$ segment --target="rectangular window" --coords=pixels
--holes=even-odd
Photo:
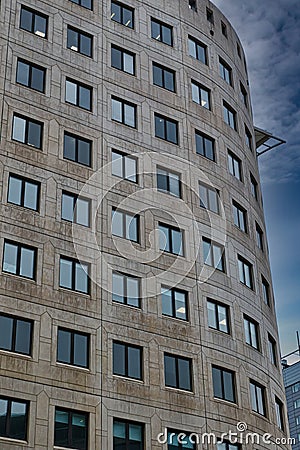
[[[0,428],[0,436],[6,438],[15,439],[25,441],[27,440],[27,428],[29,412],[29,402],[24,401],[16,399],[11,399],[3,397],[0,397],[0,415],[1,419]]]
[[[258,224],[256,222],[256,239],[257,245],[260,250],[264,251],[264,235],[262,230]]]
[[[241,160],[237,157],[232,152],[228,151],[228,161],[229,173],[235,177],[240,181],[242,181],[242,165]]]
[[[245,209],[240,205],[237,202],[233,201],[232,204],[233,212],[234,224],[242,231],[246,233],[247,231],[247,213]]]
[[[298,399],[294,401],[294,409],[296,409],[300,408],[300,399]]]
[[[32,279],[34,280],[36,275],[36,268],[37,250],[36,248],[14,242],[5,240],[4,245],[3,260],[3,264],[2,268],[3,272],[14,274],[22,277]]]
[[[227,123],[232,129],[237,130],[236,112],[224,101],[223,102],[223,116],[225,123]]]
[[[91,165],[91,161],[92,143],[91,141],[69,133],[65,132],[64,135],[64,145],[63,154],[64,158],[78,163],[90,167]]]
[[[262,276],[262,287],[263,299],[266,304],[270,306],[270,288],[269,284],[266,279]]]
[[[194,81],[192,81],[192,100],[196,103],[209,110],[211,109],[210,100],[210,90],[206,88],[198,83]]]
[[[197,4],[196,0],[189,0],[189,8],[193,11],[197,12]]]
[[[253,150],[252,137],[250,130],[248,129],[246,125],[245,126],[245,141],[247,146],[251,151]]]
[[[295,393],[299,391],[300,391],[300,382],[298,382],[292,385],[292,392]],[[299,401],[300,403],[300,400]]]
[[[240,92],[241,100],[245,107],[247,108],[248,106],[248,99],[247,92],[245,88],[241,82],[240,84]]]
[[[192,361],[191,359],[166,353],[164,355],[164,364],[165,384],[166,386],[189,391],[192,391]]]
[[[196,445],[194,442],[196,439],[194,435],[194,437],[187,432],[172,430],[168,429],[167,434],[167,446],[168,444],[167,450],[182,450],[187,449],[192,450],[196,450]]]
[[[39,207],[40,189],[40,183],[15,175],[11,174],[9,175],[8,190],[8,196],[7,200],[8,202],[31,210],[38,211]]]
[[[170,91],[175,92],[175,73],[174,71],[156,63],[153,63],[153,84],[157,86],[161,87]]]
[[[71,2],[83,7],[87,9],[93,10],[91,9],[93,9],[93,5],[92,0],[70,0]]]
[[[157,170],[157,186],[158,190],[162,192],[167,193],[180,198],[181,196],[181,184],[180,175],[174,172],[169,171],[165,169],[158,167]]]
[[[158,20],[151,18],[151,37],[156,40],[170,46],[173,46],[172,27]]]
[[[113,209],[112,212],[112,235],[116,236],[133,241],[134,242],[139,242],[139,216],[131,214],[126,212]]]
[[[13,120],[13,127],[12,138],[13,140],[27,145],[39,149],[43,148],[42,147],[43,123],[37,121],[14,113]]]
[[[89,335],[83,333],[79,333],[68,329],[58,328],[57,345],[57,361],[61,363],[72,365],[85,368],[89,368]]]
[[[214,139],[197,130],[195,131],[196,149],[196,153],[201,155],[213,161],[215,161],[215,143]]]
[[[112,97],[112,120],[123,124],[133,128],[136,128],[136,105],[135,105],[124,100],[118,98]]]
[[[265,394],[265,388],[259,384],[254,381],[250,380],[250,391],[252,410],[256,412],[261,415],[266,416]]]
[[[112,277],[112,301],[133,307],[140,308],[140,279],[136,277],[128,275],[123,274],[118,272],[113,272]]]
[[[225,267],[224,248],[223,246],[217,243],[205,238],[203,238],[203,248],[204,264],[213,267],[218,270],[224,272],[225,272]]]
[[[17,317],[10,317],[0,313],[0,327],[1,331],[0,338],[0,349],[3,350],[26,355],[30,356],[32,352],[32,343],[33,323],[32,321]]]
[[[48,17],[30,8],[21,5],[20,24],[20,28],[36,35],[43,38],[47,38]]]
[[[300,416],[297,416],[295,419],[295,421],[296,425],[300,425]],[[298,434],[298,439],[300,443],[300,434]]]
[[[223,35],[227,38],[228,36],[227,32],[227,28],[226,24],[222,21],[221,22],[221,30]]]
[[[254,289],[253,278],[253,267],[251,263],[250,263],[242,257],[238,255],[238,260],[239,276],[240,282],[248,287],[253,290]]]
[[[167,225],[159,222],[159,240],[160,250],[169,253],[182,256],[184,255],[183,242],[183,231],[178,228]]]
[[[112,175],[125,179],[132,182],[137,183],[137,158],[118,151],[116,150],[112,150]]]
[[[285,430],[284,423],[283,407],[283,403],[276,397],[275,398],[275,406],[277,423],[278,427],[283,431]]]
[[[187,299],[188,297],[187,292],[173,288],[163,287],[162,285],[161,290],[162,314],[171,317],[183,320],[188,320]]]
[[[111,65],[112,67],[132,75],[135,75],[135,54],[114,45],[112,45],[111,48]]]
[[[207,57],[207,46],[199,41],[190,36],[188,38],[188,43],[189,55],[207,65],[208,64]]]
[[[219,201],[219,191],[202,183],[199,183],[200,208],[201,207],[207,209],[217,214],[219,214],[220,210]]]
[[[42,67],[22,59],[18,58],[17,67],[16,79],[16,83],[17,83],[43,93],[45,92],[45,85],[46,69]]]
[[[256,180],[255,179],[251,173],[250,175],[251,192],[251,193],[256,200],[258,201],[258,184]]]
[[[134,27],[134,10],[131,8],[121,3],[115,1],[111,1],[111,20],[112,20],[129,28],[133,29]]]
[[[208,22],[211,22],[209,23],[214,24],[214,15],[212,10],[207,7],[206,10],[206,15]]]
[[[143,424],[136,422],[129,421],[122,419],[114,419],[113,424],[113,450],[131,450],[129,449],[138,450],[144,450],[144,428]]]
[[[69,79],[66,79],[66,84],[65,99],[66,103],[69,103],[80,108],[90,111],[92,111],[92,88],[77,81]]]
[[[155,119],[155,136],[159,138],[175,144],[178,144],[178,122],[155,113],[154,115]]]
[[[259,330],[258,323],[252,319],[246,316],[244,316],[244,324],[245,340],[247,344],[256,349],[259,350]]]
[[[79,53],[85,56],[92,57],[93,49],[93,36],[80,30],[70,26],[67,26],[67,48],[71,50]]]
[[[62,196],[61,219],[71,222],[88,227],[90,226],[90,200],[79,196],[75,194],[68,192],[63,191]]]
[[[220,367],[213,366],[212,369],[213,387],[214,393],[214,397],[220,399],[235,403],[236,402],[235,393],[235,381],[234,383],[235,376],[234,372]]]
[[[143,380],[142,369],[142,359],[143,351],[141,347],[120,342],[114,341],[113,344],[113,374],[139,380]]]
[[[207,302],[208,322],[208,327],[228,334],[230,333],[229,322],[229,310],[228,306],[212,300],[208,298]]]
[[[59,447],[72,448],[80,450],[88,450],[88,413],[73,410],[69,410],[61,408],[55,407],[54,441],[54,445]]]
[[[234,444],[230,442],[224,442],[220,443],[217,443],[217,450],[240,450],[240,445],[238,444]]]
[[[226,83],[227,83],[232,86],[232,70],[230,66],[223,60],[220,57],[219,59],[219,65],[220,75]]]
[[[273,365],[277,367],[277,349],[276,342],[273,337],[269,334],[268,333],[268,338],[269,356],[270,360]]]
[[[90,288],[90,280],[89,278],[90,266],[88,263],[80,262],[79,261],[61,256],[60,259],[60,275],[59,286],[63,288],[71,290],[82,293],[89,294]]]

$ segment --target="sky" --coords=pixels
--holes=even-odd
[[[241,40],[246,55],[255,125],[270,132],[274,135],[284,139],[288,143],[259,157],[259,163],[273,282],[282,355],[297,349],[296,330],[300,331],[300,0],[213,0],[214,4],[221,10],[234,27]]]

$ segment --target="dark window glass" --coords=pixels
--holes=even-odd
[[[170,91],[175,92],[175,72],[172,70],[160,65],[156,63],[153,63],[153,81],[154,85],[156,85],[166,89]]]
[[[230,66],[224,61],[220,58],[219,60],[219,64],[220,74],[223,79],[230,85],[232,86],[232,70]]]
[[[118,151],[116,150],[112,150],[112,175],[137,183],[137,159],[134,157]]]
[[[251,173],[250,175],[250,181],[251,189],[251,193],[256,200],[258,201],[258,184],[256,180],[255,179]]]
[[[136,277],[131,276],[116,272],[113,272],[112,283],[112,297],[113,301],[127,305],[139,308],[140,306],[140,279]]]
[[[250,130],[248,129],[246,125],[245,126],[245,139],[247,147],[252,151],[253,150],[252,137]]]
[[[201,155],[213,161],[215,161],[215,153],[214,146],[215,148],[215,143],[214,139],[198,131],[195,132],[196,146],[196,153]]]
[[[66,79],[66,85],[65,100],[66,102],[86,110],[91,111],[92,109],[92,88],[86,85],[80,83],[76,81],[70,79]]]
[[[136,105],[133,104],[123,100],[113,97],[112,98],[112,120],[123,124],[133,128],[136,128]]]
[[[223,102],[223,116],[225,123],[227,123],[232,129],[237,130],[237,126],[236,113],[226,102]]]
[[[263,299],[266,304],[270,306],[270,288],[269,284],[266,279],[262,276],[262,285]]]
[[[225,272],[225,267],[224,248],[223,246],[219,244],[208,239],[203,238],[203,246],[204,262],[205,264],[215,268],[216,269]]]
[[[11,317],[0,314],[0,327],[1,331],[0,338],[0,349],[13,352],[27,355],[31,355],[32,334],[33,326],[33,322],[31,321],[16,317]]]
[[[3,264],[2,268],[3,272],[5,272],[21,276],[27,278],[31,279],[35,279],[36,265],[36,257],[37,251],[35,248],[27,246],[10,241],[5,241],[4,243]]]
[[[139,217],[125,212],[112,209],[112,235],[121,237],[135,242],[139,242]]]
[[[80,262],[72,259],[60,256],[60,277],[59,286],[64,288],[83,293],[89,294],[90,288],[90,281],[89,277],[90,265],[87,263]]]
[[[4,397],[0,397],[0,436],[2,437],[19,440],[26,441],[27,437],[27,427],[29,408],[29,403],[21,400],[13,399],[9,399]]]
[[[172,28],[172,27],[162,22],[152,18],[151,21],[151,37],[156,40],[163,43],[168,45],[171,46],[173,45]]]
[[[235,156],[232,152],[229,151],[228,154],[228,165],[230,174],[234,176],[239,180],[242,181],[242,177],[241,160]]]
[[[86,334],[80,333],[70,330],[60,328],[58,329],[57,352],[57,361],[63,363],[77,366],[87,368],[89,367],[89,336]]]
[[[129,28],[134,28],[134,10],[123,4],[118,2],[112,1],[111,4],[111,20],[112,20],[121,24]]]
[[[256,349],[259,350],[259,338],[258,323],[251,319],[245,316],[244,317],[244,325],[245,339],[247,344]]]
[[[114,374],[130,378],[142,380],[142,348],[140,347],[127,344],[119,342],[113,342],[113,374]]]
[[[54,445],[56,446],[76,449],[79,450],[87,450],[88,446],[88,413],[72,410],[66,410],[61,408],[55,407],[54,441]]]
[[[165,384],[166,386],[191,391],[192,389],[192,361],[191,359],[164,353],[164,362]]]
[[[111,66],[115,68],[135,76],[135,54],[134,54],[116,46],[112,45],[111,48]]]
[[[87,9],[88,9],[92,10],[93,8],[93,4],[92,0],[70,0],[71,2],[81,6]]]
[[[253,268],[251,264],[243,258],[240,256],[238,256],[238,260],[239,276],[240,282],[245,285],[251,289],[255,288],[254,287],[253,282]]]
[[[235,403],[236,402],[235,395],[235,388],[234,379],[235,377],[234,372],[223,368],[213,366],[212,369],[213,385],[214,393],[214,397]]]
[[[21,6],[20,24],[20,28],[24,30],[28,31],[39,36],[43,38],[47,38],[47,31],[48,17],[32,9],[28,8],[24,6]]]
[[[265,395],[265,388],[259,384],[254,381],[250,381],[250,391],[252,410],[264,416],[266,416]]]
[[[65,132],[64,135],[64,158],[90,167],[91,165],[91,158],[92,142],[75,135]]]
[[[201,207],[209,210],[217,214],[219,214],[220,210],[219,199],[219,191],[213,188],[201,183],[199,183],[199,187],[200,205]]]
[[[206,8],[206,16],[208,21],[212,24],[214,24],[214,15],[212,10],[208,8]]]
[[[273,337],[269,334],[268,333],[268,338],[269,356],[270,360],[273,365],[277,367],[278,363],[277,362],[277,349],[276,342]]]
[[[157,188],[161,191],[175,196],[180,198],[181,196],[181,186],[180,175],[177,174],[158,167],[157,170]]]
[[[247,232],[247,215],[246,210],[237,203],[238,202],[233,201],[232,203],[233,213],[234,223],[241,231],[246,232]]]
[[[208,300],[207,303],[208,319],[208,323],[209,327],[225,333],[229,334],[230,331],[229,326],[229,310],[228,306],[214,301],[212,300]]]
[[[67,192],[62,192],[62,208],[61,215],[62,219],[82,225],[88,227],[90,226],[90,200],[82,197],[78,197],[77,195]]]
[[[196,103],[209,110],[211,109],[210,100],[210,90],[201,85],[196,82],[192,81],[192,100]]]
[[[113,424],[113,450],[144,450],[144,427],[142,424],[121,419],[114,419]]]
[[[24,60],[18,59],[17,66],[16,83],[20,84],[43,93],[45,92],[45,82],[46,70],[42,67],[36,65]]]
[[[275,407],[277,423],[278,427],[283,431],[285,431],[284,421],[283,408],[283,404],[276,396],[275,398]]]
[[[43,123],[34,120],[15,114],[14,113],[13,120],[13,128],[12,139],[18,142],[40,149],[42,148]]]
[[[187,292],[173,288],[162,287],[161,290],[162,312],[163,315],[183,320],[188,320],[187,299]]]
[[[40,183],[14,175],[10,174],[9,178],[8,191],[8,195],[7,202],[14,204],[30,209],[37,211],[39,207]]]
[[[234,444],[230,442],[224,442],[220,443],[217,443],[217,450],[240,450],[240,445],[238,444]]]
[[[247,92],[245,88],[241,82],[240,85],[240,93],[242,102],[246,108],[248,107],[248,103]]]
[[[92,57],[93,45],[93,36],[70,26],[68,26],[67,29],[67,48],[84,55],[90,57]]]
[[[167,440],[168,450],[179,450],[183,449],[196,450],[196,445],[194,444],[195,438],[196,437],[188,434],[190,433],[180,431],[172,430],[168,429]]]
[[[259,225],[256,222],[256,239],[257,245],[260,250],[264,251],[264,241],[263,232]]]
[[[170,226],[165,224],[159,223],[159,234],[160,250],[169,253],[182,256],[184,255],[183,238],[183,231],[178,228]]]
[[[189,36],[188,41],[189,55],[207,65],[208,64],[207,59],[207,48],[204,44]]]
[[[155,136],[162,139],[175,144],[178,144],[178,122],[155,113],[154,115],[155,119]]]
[[[221,22],[221,30],[223,35],[227,38],[228,36],[227,32],[227,28],[226,24],[222,21]]]

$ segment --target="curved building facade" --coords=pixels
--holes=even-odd
[[[259,177],[247,71],[242,45],[229,22],[211,2],[196,0],[165,0],[158,5],[154,0],[99,1],[85,0],[3,0],[0,5],[1,47],[0,100],[1,112],[0,217],[0,361],[0,445],[1,449],[43,449],[62,448],[114,450],[204,449],[235,450],[242,448],[290,448],[285,442],[287,427],[277,328]],[[230,438],[229,432],[238,433],[239,444]],[[246,441],[246,433],[257,433]]]

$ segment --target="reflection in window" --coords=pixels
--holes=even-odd
[[[21,206],[25,208],[31,209],[37,212],[39,205],[39,199],[40,183],[30,180],[14,175],[10,174],[9,178],[8,193],[8,197],[7,201],[10,203]]]
[[[112,235],[121,237],[135,242],[139,242],[139,216],[134,215],[121,211],[113,209],[112,212]]]
[[[162,287],[161,290],[162,314],[166,316],[177,318],[177,319],[188,320],[187,307],[187,292],[173,288]]]
[[[22,318],[6,316],[1,314],[0,317],[0,328],[1,332],[0,337],[0,349],[26,355],[31,355],[32,334],[33,326],[33,322]]]
[[[183,231],[178,228],[173,227],[165,224],[159,223],[159,234],[160,250],[169,253],[182,256],[184,255],[183,240]]]
[[[139,278],[117,272],[113,272],[112,283],[112,298],[114,302],[121,303],[126,305],[135,307],[140,308],[140,280]]]
[[[57,362],[63,363],[80,367],[89,368],[89,336],[86,334],[80,333],[70,330],[60,328],[58,329],[57,346]]]
[[[136,346],[115,341],[113,344],[113,374],[122,376],[142,380],[142,347]]]
[[[137,183],[137,158],[132,156],[116,150],[112,150],[112,175]]]
[[[37,252],[35,248],[27,246],[10,241],[5,241],[4,246],[3,266],[2,268],[3,272],[14,274],[23,277],[31,279],[35,279],[36,263],[36,254]]]
[[[89,280],[89,275],[90,267],[88,263],[79,262],[79,261],[64,257],[60,256],[60,275],[59,286],[63,288],[68,289],[82,293],[89,294],[90,285]]]
[[[73,410],[67,410],[60,408],[56,407],[55,410],[54,439],[54,445],[60,447],[75,448],[79,450],[88,450],[88,414],[84,412],[81,412]]]

